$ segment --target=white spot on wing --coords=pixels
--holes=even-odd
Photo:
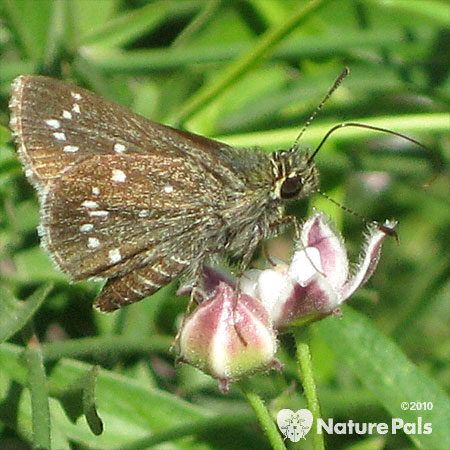
[[[93,187],[92,190],[92,194],[97,196],[98,195],[100,194],[100,189],[97,187]]]
[[[53,135],[57,140],[66,141],[66,137],[65,133],[61,132],[57,132],[53,133]]]
[[[139,213],[138,216],[141,218],[148,217],[150,213],[150,211],[146,209],[142,209]]]
[[[48,125],[53,128],[56,129],[60,128],[61,124],[59,120],[54,119],[50,119],[45,121],[47,125]]]
[[[79,228],[80,232],[86,233],[92,231],[94,227],[94,225],[89,223],[88,223],[81,225]]]
[[[163,189],[165,193],[169,194],[173,192],[174,191],[174,187],[172,185],[168,184],[166,185],[165,185]]]
[[[72,107],[72,111],[76,113],[80,114],[80,108],[78,104],[76,103],[74,103]]]
[[[120,153],[122,153],[126,151],[126,146],[120,143],[115,143],[113,148],[115,152]]]
[[[91,217],[107,217],[109,214],[109,212],[105,210],[101,210],[97,211],[88,211],[88,215]]]
[[[86,200],[82,202],[81,206],[92,209],[94,208],[98,208],[99,206],[97,202],[89,200]]]
[[[81,100],[82,96],[79,93],[75,92],[74,93],[72,90],[71,95],[74,100]]]
[[[67,153],[74,153],[78,151],[79,149],[79,147],[78,146],[66,145],[65,147],[64,145],[63,151]]]
[[[64,118],[69,120],[72,119],[72,115],[70,111],[64,110],[62,115],[63,115]]]
[[[113,169],[111,178],[113,181],[120,182],[124,182],[126,179],[126,175],[122,170],[118,169]]]
[[[100,246],[100,242],[99,239],[93,237],[89,237],[88,240],[87,247],[91,249],[95,249],[99,247]]]
[[[109,258],[111,263],[115,263],[119,262],[122,258],[121,254],[119,249],[116,248],[109,251]]]

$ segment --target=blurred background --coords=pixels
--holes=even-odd
[[[30,374],[20,356],[31,335],[42,343],[49,390],[52,445],[55,449],[150,448],[135,441],[152,435],[159,448],[225,449],[270,448],[240,390],[234,387],[226,397],[218,392],[215,381],[190,367],[174,367],[174,356],[168,350],[187,302],[175,296],[176,284],[170,285],[149,299],[110,315],[97,313],[90,306],[101,285],[94,282],[72,283],[54,268],[40,245],[36,230],[39,220],[37,196],[23,175],[8,129],[8,104],[11,81],[20,74],[44,74],[74,82],[151,119],[243,147],[288,148],[345,65],[352,72],[309,127],[301,144],[313,149],[331,126],[344,121],[357,121],[394,130],[424,143],[428,151],[400,138],[361,129],[346,129],[334,132],[317,157],[322,191],[368,220],[398,219],[399,244],[394,239],[386,241],[379,266],[372,280],[349,301],[342,319],[329,318],[308,328],[322,416],[342,420],[388,422],[399,412],[400,401],[443,401],[450,386],[449,277],[450,212],[448,171],[450,115],[450,5],[439,0],[341,0],[337,1],[259,0],[237,1],[163,0],[0,0],[0,336],[9,341],[0,345],[0,448],[28,448],[36,438]],[[248,380],[274,414],[281,408],[299,409],[305,406],[291,336],[282,336],[279,358],[285,365],[285,372],[258,375]],[[435,423],[432,436],[385,435],[325,437],[329,449],[447,449],[450,444],[439,439],[439,423]],[[344,236],[352,258],[356,261],[365,227],[361,220],[320,197],[291,207],[301,218],[315,207],[332,216]],[[101,365],[96,388],[98,411],[106,427],[103,434],[95,437],[80,414],[79,398],[80,384],[94,363]],[[288,258],[291,239],[285,235],[268,244],[271,254]],[[198,427],[172,437],[166,430],[176,430],[197,420]],[[442,437],[450,418],[441,410],[433,418],[440,416]],[[217,415],[224,418],[208,427],[202,423]],[[302,449],[312,448],[311,436],[300,444]],[[367,340],[351,334],[358,329]],[[392,397],[389,388],[399,392],[399,398]],[[53,283],[53,289],[47,295],[46,284]]]

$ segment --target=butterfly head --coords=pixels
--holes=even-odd
[[[289,150],[282,150],[274,152],[271,157],[271,161],[273,166],[274,182],[273,197],[278,200],[298,200],[307,197],[317,190],[319,182],[318,172],[314,162],[309,159],[309,155],[305,152],[301,151],[297,148],[293,148]]]

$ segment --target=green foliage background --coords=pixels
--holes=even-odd
[[[1,0],[0,9],[0,340],[0,448],[107,449],[171,448],[194,449],[271,448],[238,386],[225,396],[218,393],[214,380],[187,366],[173,368],[174,356],[167,351],[187,302],[174,296],[175,286],[169,286],[151,298],[113,314],[103,315],[90,309],[99,285],[92,282],[72,284],[52,267],[47,255],[40,249],[36,229],[39,220],[36,195],[25,179],[9,137],[7,107],[10,83],[18,74],[39,73],[71,80],[156,121],[172,124],[236,145],[270,149],[287,148],[345,64],[353,71],[309,128],[303,143],[314,147],[331,125],[344,121],[358,121],[389,128],[420,140],[429,147],[429,153],[409,142],[359,129],[347,129],[334,133],[316,160],[322,175],[322,190],[370,220],[399,219],[400,244],[387,240],[378,271],[367,286],[354,295],[341,320],[331,317],[307,328],[322,415],[339,421],[388,422],[395,416],[414,423],[419,415],[434,425],[432,435],[326,436],[329,449],[448,449],[450,364],[449,203],[449,184],[446,171],[449,154],[449,101],[450,7],[446,1],[430,0],[291,1],[277,0],[222,1],[176,0],[153,1],[133,0]],[[286,367],[283,373],[260,374],[246,381],[247,387],[261,396],[274,416],[280,408],[306,408],[291,337],[283,337],[279,357]],[[360,221],[320,198],[313,198],[310,205],[300,205],[297,212],[303,214],[314,205],[332,215],[345,235],[352,255],[357,255],[363,229]],[[401,411],[401,401],[434,402],[433,411]],[[311,435],[299,445],[286,442],[288,448],[314,448]],[[371,188],[373,179],[385,181],[380,189]],[[103,435],[95,412],[95,404],[104,426]]]

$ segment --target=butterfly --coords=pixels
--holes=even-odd
[[[112,311],[150,295],[181,275],[197,284],[203,266],[216,258],[230,256],[237,259],[243,269],[247,266],[260,241],[277,232],[283,224],[293,219],[283,213],[286,202],[307,197],[318,188],[318,172],[312,158],[295,144],[292,148],[269,153],[260,150],[235,148],[220,142],[153,122],[77,86],[48,77],[25,75],[17,78],[12,85],[10,125],[26,175],[38,192],[40,207],[39,233],[43,245],[58,268],[75,281],[99,276],[107,280],[94,304],[102,311]]]

